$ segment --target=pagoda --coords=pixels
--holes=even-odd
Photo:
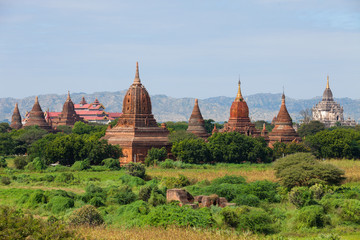
[[[269,146],[272,147],[275,142],[285,142],[283,143],[297,142],[301,141],[301,139],[294,129],[293,126],[292,120],[287,110],[285,102],[285,95],[283,92],[282,96],[282,100],[280,109],[275,121],[275,126],[272,131],[272,132],[269,133]]]
[[[195,102],[193,110],[189,120],[187,131],[192,133],[197,136],[204,139],[207,139],[209,136],[205,128],[205,123],[199,108],[198,101],[198,99],[195,99]]]
[[[326,127],[330,127],[334,126],[338,123],[345,126],[355,126],[356,122],[350,118],[346,120],[344,120],[343,111],[343,107],[341,107],[338,103],[334,101],[333,96],[333,94],[329,86],[329,76],[327,76],[327,84],[323,94],[322,101],[318,103],[315,107],[312,108],[312,112],[313,120],[319,121],[323,123]]]
[[[238,92],[236,97],[230,108],[230,117],[228,123],[225,124],[223,129],[222,132],[238,132],[245,135],[249,136],[253,136],[256,137],[261,135],[261,132],[255,128],[255,124],[251,123],[249,116],[249,111],[248,106],[241,93],[240,81],[239,79],[238,86]]]
[[[15,106],[13,113],[11,122],[10,127],[17,130],[21,128],[22,128],[23,124],[22,126],[20,111],[19,113],[18,103],[16,103]]]
[[[138,63],[136,63],[136,69],[135,78],[133,83],[128,90],[124,98],[123,103],[122,115],[119,118],[117,123],[113,128],[109,127],[106,131],[106,135],[102,138],[108,140],[108,143],[115,145],[119,145],[122,149],[123,155],[120,159],[120,164],[125,164],[131,162],[142,162],[144,161],[148,151],[152,148],[159,148],[166,147],[169,152],[170,148],[170,144],[168,140],[168,131],[165,124],[162,124],[162,127],[158,127],[157,123],[152,113],[152,107],[150,97],[146,89],[142,84],[140,80]]]
[[[63,106],[62,112],[55,118],[52,121],[51,119],[53,127],[65,125],[70,126],[74,126],[74,124],[78,121],[84,122],[83,118],[82,118],[75,112],[74,108],[74,104],[71,99],[70,97],[70,93],[68,92],[67,98]]]
[[[28,118],[24,126],[32,126],[36,125],[43,129],[48,131],[52,131],[52,127],[46,122],[45,118],[44,113],[41,108],[38,99],[38,98],[36,95],[35,102],[32,109],[29,114]]]

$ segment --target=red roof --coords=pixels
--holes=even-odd
[[[114,118],[118,118],[123,114],[121,113],[115,112],[113,113],[108,113],[109,117]]]

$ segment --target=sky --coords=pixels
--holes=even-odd
[[[219,96],[236,96],[238,79],[241,79],[243,96],[260,93],[281,93],[284,87],[287,96],[298,99],[305,99],[321,96],[326,86],[326,76],[330,75],[330,85],[335,98],[348,97],[360,100],[360,0],[354,0],[190,0],[141,0],[133,1],[111,0],[0,0],[0,98],[7,97],[18,98],[51,93],[64,94],[68,91],[75,93],[87,93],[124,90],[130,86],[134,78],[136,61],[139,62],[141,80],[151,95],[164,94],[173,97],[192,97],[200,99]]]

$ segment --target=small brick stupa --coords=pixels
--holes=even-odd
[[[280,110],[276,118],[275,125],[274,129],[269,134],[269,146],[272,147],[275,142],[285,142],[283,143],[297,142],[301,141],[301,139],[294,129],[293,127],[292,120],[287,110],[285,103],[285,94],[283,93],[282,97],[282,101],[281,105]]]
[[[125,95],[123,102],[123,113],[119,118],[116,126],[107,129],[104,138],[111,144],[121,146],[124,156],[120,158],[120,163],[125,164],[131,162],[143,162],[147,154],[148,150],[154,147],[157,148],[165,147],[170,151],[170,145],[168,139],[168,135],[169,133],[164,123],[162,127],[158,127],[157,123],[152,113],[152,107],[150,97],[145,87],[141,83],[139,76],[139,72],[138,63],[136,65],[136,72],[134,81]]]
[[[205,128],[205,123],[199,108],[198,101],[198,99],[195,99],[195,102],[194,107],[192,113],[190,117],[188,126],[187,131],[192,133],[197,136],[204,139],[207,139],[209,136]]]
[[[35,102],[32,109],[29,114],[29,116],[24,126],[32,126],[37,125],[41,128],[48,131],[52,131],[52,127],[46,122],[45,118],[44,113],[41,108],[38,99],[38,98],[36,95]]]
[[[249,116],[249,111],[248,106],[241,93],[240,81],[239,79],[238,86],[238,92],[236,97],[230,108],[230,117],[228,122],[224,126],[223,132],[238,132],[240,133],[248,136],[252,136],[256,137],[261,135],[260,131],[255,128],[255,124],[251,123]]]
[[[11,122],[10,127],[14,129],[15,129],[19,130],[18,129],[22,128],[23,124],[22,126],[20,111],[19,113],[18,103],[16,103],[15,106],[13,113]]]
[[[52,120],[52,124],[54,127],[59,126],[65,125],[70,126],[74,126],[74,124],[78,121],[82,121],[83,123],[83,118],[82,118],[75,112],[74,108],[74,104],[71,99],[70,97],[70,93],[68,91],[68,95],[63,107],[62,111],[59,116]]]

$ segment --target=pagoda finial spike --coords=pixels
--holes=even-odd
[[[37,104],[38,102],[38,96],[36,96],[35,101]]]
[[[239,75],[238,88],[238,92],[235,100],[238,101],[242,101],[243,99],[241,91],[241,84],[240,77]]]
[[[138,62],[136,62],[136,71],[135,75],[134,84],[140,84],[141,83],[140,80],[139,73],[139,69]]]
[[[67,100],[70,100],[70,91],[68,90]]]
[[[329,89],[330,88],[329,85],[329,75],[327,75],[327,84],[326,88]]]

